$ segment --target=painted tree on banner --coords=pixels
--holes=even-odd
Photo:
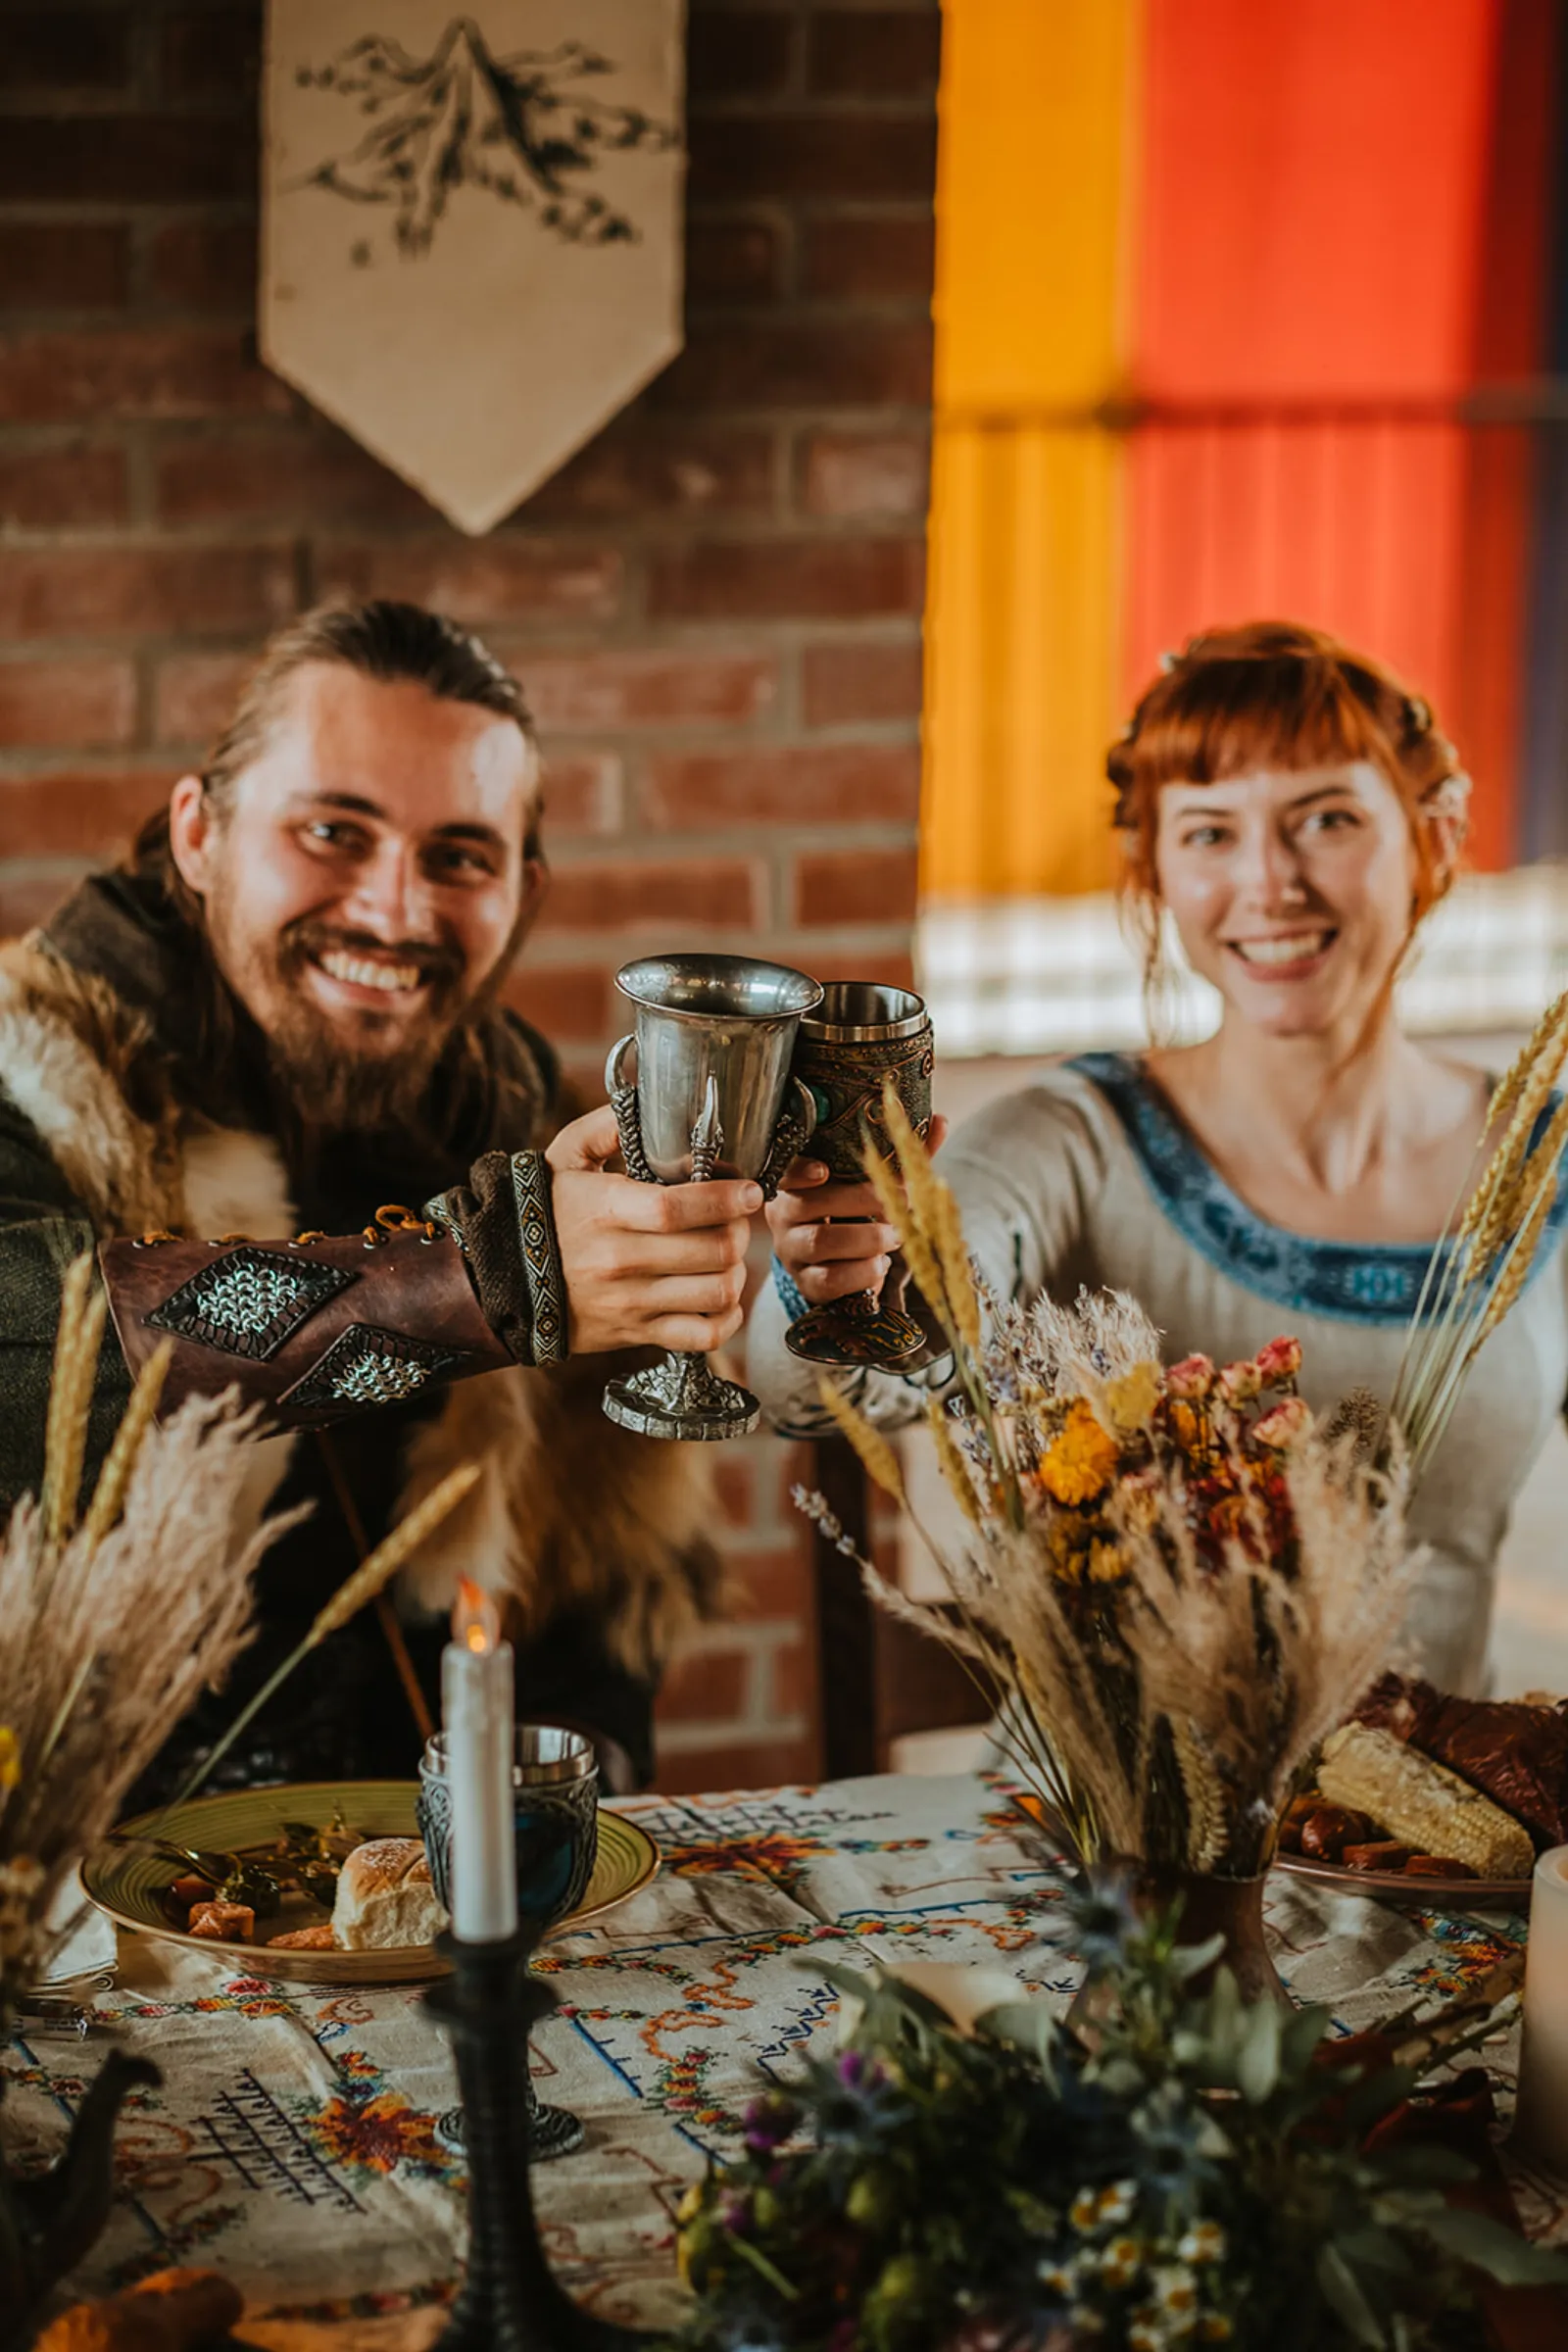
[[[681,0],[487,0],[482,14],[466,18],[428,0],[270,0],[261,336],[265,361],[467,532],[487,531],[602,426],[679,349],[681,305]]]

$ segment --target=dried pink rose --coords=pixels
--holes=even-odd
[[[1262,1387],[1277,1387],[1299,1374],[1303,1353],[1299,1342],[1292,1337],[1278,1337],[1262,1348],[1253,1359]]]
[[[1169,1368],[1164,1377],[1165,1392],[1171,1398],[1192,1402],[1200,1401],[1211,1390],[1215,1375],[1213,1363],[1206,1355],[1195,1352]]]
[[[1256,1364],[1250,1359],[1242,1359],[1225,1366],[1219,1373],[1218,1383],[1222,1396],[1232,1405],[1255,1398],[1260,1394],[1262,1383]]]
[[[1306,1435],[1312,1426],[1313,1416],[1304,1399],[1292,1395],[1281,1399],[1255,1421],[1250,1434],[1257,1443],[1276,1450],[1285,1450]]]

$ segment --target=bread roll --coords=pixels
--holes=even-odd
[[[348,1854],[339,1876],[332,1924],[335,1945],[346,1950],[380,1949],[429,1944],[448,1926],[448,1915],[435,1895],[422,1843],[416,1838],[385,1838],[365,1842]]]

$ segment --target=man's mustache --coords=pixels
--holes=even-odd
[[[286,967],[308,959],[318,959],[326,952],[389,958],[416,966],[424,981],[438,986],[456,984],[464,975],[466,961],[455,945],[410,940],[391,943],[372,935],[304,920],[286,927],[280,937],[280,958]]]

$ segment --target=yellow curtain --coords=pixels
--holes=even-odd
[[[1097,418],[1123,383],[1131,112],[1140,0],[946,0],[937,206],[935,445],[930,527],[922,888],[932,900],[1102,888],[1112,870],[1102,759],[1116,722],[1120,445]]]

